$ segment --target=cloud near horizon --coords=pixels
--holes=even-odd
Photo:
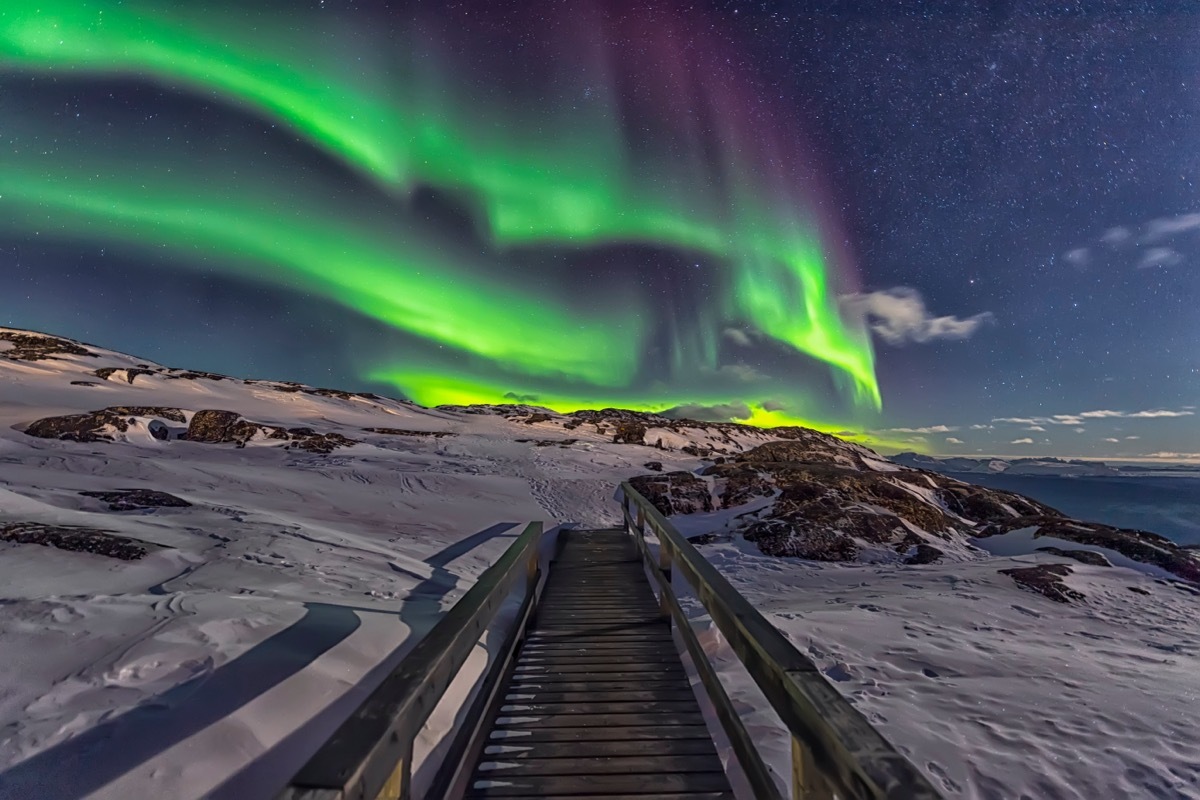
[[[909,342],[922,343],[938,340],[960,340],[970,338],[984,323],[995,322],[992,312],[983,312],[967,318],[948,316],[936,317],[930,314],[920,293],[915,289],[908,287],[895,287],[887,290],[847,295],[840,298],[844,310],[850,315],[860,317],[876,335],[889,344],[898,346]]]

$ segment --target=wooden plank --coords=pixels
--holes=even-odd
[[[647,674],[676,674],[685,675],[681,664],[677,661],[672,663],[646,664],[633,662],[625,663],[561,665],[552,670],[547,668],[517,668],[512,679],[517,680],[535,679],[539,680],[552,675],[582,675],[622,674],[632,676],[639,676]]]
[[[585,719],[577,714],[509,714],[497,717],[496,729],[559,728],[576,727],[583,724],[593,727],[623,727],[640,726],[703,725],[703,718],[698,709],[693,712],[671,712],[648,714],[631,713],[615,714],[598,714],[588,715]]]
[[[540,701],[507,701],[500,707],[500,713],[505,716],[556,715],[578,714],[591,716],[617,714],[644,714],[648,715],[682,713],[698,710],[694,695],[683,700],[658,700],[639,702],[608,702],[556,703]]]
[[[643,688],[582,691],[561,691],[547,690],[513,691],[503,696],[505,704],[525,702],[538,704],[553,703],[582,704],[610,703],[615,702],[626,703],[664,701],[695,701],[695,696],[690,687],[675,684],[654,689]]]
[[[659,651],[666,649],[674,650],[673,643],[669,637],[664,636],[657,639],[644,640],[638,639],[631,640],[576,642],[527,642],[522,652],[531,656],[597,653],[606,653],[616,651],[624,652]]]
[[[623,793],[627,794],[705,792],[728,791],[729,785],[723,772],[686,773],[651,773],[643,774],[568,776],[519,776],[487,778],[478,776],[468,791],[472,797],[486,798],[503,797],[518,797],[522,795],[542,796],[556,794],[572,795],[578,793],[584,787],[592,794],[604,794]]]
[[[687,740],[702,740],[711,743],[711,738],[707,727],[702,722],[669,726],[629,724],[600,727],[595,726],[524,728],[510,727],[491,731],[487,744],[518,744],[547,742],[570,744],[580,742],[622,741],[637,742]]]
[[[586,665],[637,664],[641,665],[658,664],[679,665],[679,658],[676,653],[662,650],[654,651],[644,650],[640,652],[622,651],[614,651],[605,655],[592,653],[586,654],[575,654],[565,657],[541,657],[525,654],[517,664],[517,670],[523,672],[535,671],[539,669],[545,670],[570,669]]]
[[[653,794],[609,794],[599,795],[591,794],[549,795],[545,794],[510,796],[510,800],[578,800],[734,800],[735,795],[731,792],[689,792],[685,794],[674,793],[666,794],[657,793]],[[467,800],[474,800],[483,796],[468,793]]]
[[[635,685],[637,690],[652,691],[667,690],[692,691],[686,679],[676,676],[669,678],[657,678],[637,681],[633,683],[626,681],[595,680],[578,682],[570,681],[540,681],[534,680],[511,686],[508,691],[512,694],[549,693],[567,692],[571,693],[614,692],[629,690]]]
[[[567,757],[574,758],[610,757],[627,755],[644,756],[669,755],[706,755],[717,756],[715,748],[705,731],[702,737],[686,739],[656,739],[644,740],[622,739],[610,741],[530,742],[517,739],[490,742],[484,747],[483,755],[485,760],[518,760]]]
[[[714,772],[723,773],[723,767],[715,751],[709,754],[682,755],[678,754],[653,756],[645,755],[616,756],[509,759],[504,756],[485,757],[476,778],[493,778],[506,780],[514,776],[592,776],[617,774],[678,773],[692,774]]]

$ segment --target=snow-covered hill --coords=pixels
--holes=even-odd
[[[1181,713],[1200,681],[1187,665],[1200,651],[1199,602],[1190,584],[1193,554],[1147,534],[1081,523],[1034,502],[892,463],[866,448],[802,428],[772,429],[671,419],[613,409],[564,415],[525,405],[428,409],[378,396],[175,369],[59,337],[0,328],[0,695],[0,797],[243,797],[272,791],[509,543],[527,519],[598,526],[617,523],[616,483],[633,477],[725,573],[819,663],[837,686],[952,795],[989,797],[1141,794],[1199,797],[1200,725]],[[758,734],[784,771],[787,753],[778,728],[715,634],[705,637]]]

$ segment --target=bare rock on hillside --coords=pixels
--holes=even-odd
[[[687,472],[676,471],[655,475],[644,475],[635,477],[630,480],[630,485],[643,496],[661,513],[665,515],[713,511],[712,499],[707,482]]]
[[[1062,579],[1073,572],[1069,565],[1054,563],[1029,567],[999,570],[1000,574],[1008,575],[1021,587],[1037,593],[1057,602],[1068,603],[1085,599],[1085,595],[1067,586]]]
[[[99,356],[80,344],[63,338],[28,332],[0,331],[0,341],[10,342],[11,347],[0,350],[0,358],[24,361],[36,361],[55,358],[64,355],[74,355],[92,357]]]
[[[181,423],[185,421],[184,413],[179,408],[139,406],[118,406],[84,413],[39,419],[26,426],[24,433],[32,437],[82,442],[94,442],[113,441],[113,432],[127,432],[133,417],[151,417]]]
[[[108,503],[109,510],[118,511],[139,510],[149,508],[178,508],[191,507],[191,503],[183,499],[162,491],[146,489],[119,489],[111,491],[81,491],[80,495],[96,498]]]
[[[29,522],[21,522],[0,526],[0,541],[24,544],[36,544],[74,552],[90,553],[128,561],[141,559],[155,546],[106,531],[92,528],[71,526],[60,526]]]

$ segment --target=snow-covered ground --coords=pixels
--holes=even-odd
[[[915,566],[828,565],[765,557],[744,542],[709,545],[702,550],[744,595],[822,669],[828,680],[949,797],[1003,799],[1200,798],[1200,723],[1195,712],[1200,699],[1200,592],[1180,583],[1157,580],[1142,569],[1077,565],[1065,583],[1087,596],[1083,603],[1065,605],[1022,589],[998,570],[1063,560],[1042,553]],[[786,769],[787,740],[758,692],[696,604],[692,605],[698,629],[708,630],[709,648],[731,695],[772,755],[777,770]]]
[[[250,797],[270,795],[510,542],[526,520],[601,526],[619,521],[614,486],[653,460],[670,469],[696,470],[698,457],[613,441],[587,424],[566,432],[560,423],[512,421],[497,415],[428,410],[386,399],[319,395],[274,384],[152,374],[128,375],[144,361],[97,349],[98,357],[72,355],[37,361],[0,360],[0,525],[21,521],[94,527],[162,546],[136,562],[30,544],[0,543],[0,798]],[[964,546],[950,564],[822,565],[767,556],[737,538],[701,548],[755,604],[823,668],[831,681],[950,796],[996,798],[1200,797],[1200,723],[1193,713],[1200,690],[1200,597],[1137,569],[1075,566],[1067,581],[1087,599],[1068,606],[1022,589],[997,570],[1052,559],[1044,554],[991,556]],[[29,437],[19,429],[35,419],[122,405],[232,410],[257,423],[341,433],[362,443],[320,456],[258,436],[243,446],[154,439],[146,416],[110,442],[81,443]],[[770,713],[711,630],[703,637],[779,773],[787,772],[787,748]],[[149,488],[181,497],[192,506],[116,512],[80,491]],[[447,433],[442,437],[366,432],[368,427]],[[679,521],[693,534],[702,517]],[[544,441],[575,438],[569,447]],[[95,369],[120,369],[101,379]]]

